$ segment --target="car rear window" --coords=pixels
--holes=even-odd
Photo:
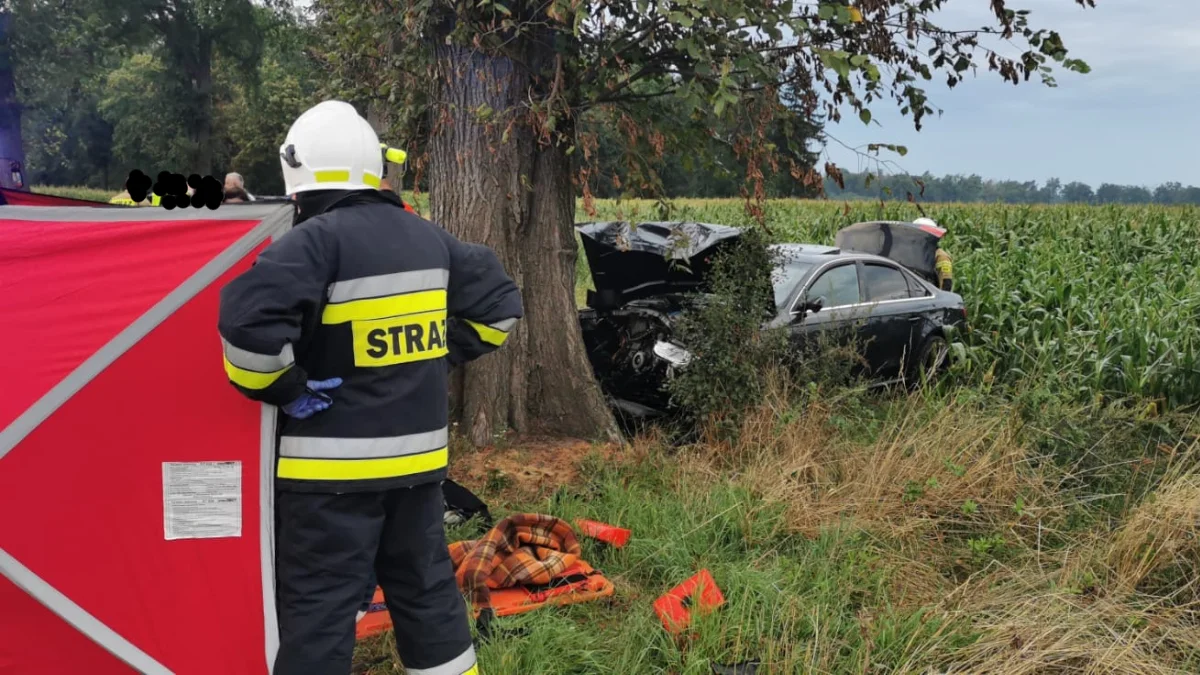
[[[882,264],[867,263],[864,267],[864,281],[867,301],[874,302],[909,298],[911,293],[909,284],[904,274],[898,269]]]

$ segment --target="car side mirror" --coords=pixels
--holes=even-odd
[[[800,306],[800,310],[793,315],[793,321],[798,322],[802,321],[808,315],[817,313],[823,309],[826,299],[822,296],[810,301],[806,301]]]

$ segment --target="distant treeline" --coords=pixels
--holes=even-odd
[[[832,178],[825,179],[825,191],[830,198],[857,198],[891,200],[907,200],[909,193],[921,202],[996,202],[1012,204],[1042,204],[1065,203],[1098,204],[1200,204],[1200,188],[1171,181],[1153,188],[1105,183],[1096,188],[1081,182],[1063,183],[1056,177],[1040,184],[1036,181],[988,180],[976,175],[950,175],[938,177],[927,173],[919,176],[894,175],[880,177],[862,173],[843,172],[844,189]]]

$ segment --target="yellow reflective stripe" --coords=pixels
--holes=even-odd
[[[307,459],[288,457],[279,457],[276,475],[280,478],[303,480],[354,480],[408,476],[442,469],[448,467],[448,449],[442,448],[427,453],[387,458],[347,460]]]
[[[381,178],[370,173],[364,171],[363,178],[363,183],[371,187],[379,188],[381,184]]]
[[[317,183],[342,182],[349,182],[350,178],[350,170],[324,170],[322,171],[314,171],[314,178]]]
[[[478,665],[472,666],[469,670],[465,671],[462,675],[479,675]]]
[[[353,321],[371,320],[425,312],[445,310],[447,305],[447,292],[443,289],[436,289],[411,293],[337,303],[327,304],[322,313],[322,324],[338,324]]]
[[[352,321],[354,364],[358,367],[379,367],[439,358],[448,354],[445,338],[446,310],[369,320]]]
[[[466,323],[470,325],[479,335],[480,339],[489,344],[496,346],[501,346],[505,341],[508,335],[506,332],[499,330],[487,325],[467,320]]]
[[[240,368],[231,363],[228,358],[223,357],[225,370],[230,381],[246,389],[259,390],[267,388],[292,367],[291,365],[276,371],[264,373]]]

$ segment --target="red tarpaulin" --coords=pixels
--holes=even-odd
[[[0,389],[0,527],[0,673],[154,673],[256,675],[268,673],[277,643],[273,581],[271,497],[275,409],[246,401],[226,382],[216,328],[219,287],[250,266],[258,252],[291,225],[289,205],[246,205],[217,211],[28,206],[0,206],[0,301],[7,331],[0,331],[0,352],[8,355],[7,376],[21,385]]]
[[[0,188],[0,206],[6,205],[13,206],[75,206],[108,207],[113,206],[103,202],[96,202],[52,195]]]

